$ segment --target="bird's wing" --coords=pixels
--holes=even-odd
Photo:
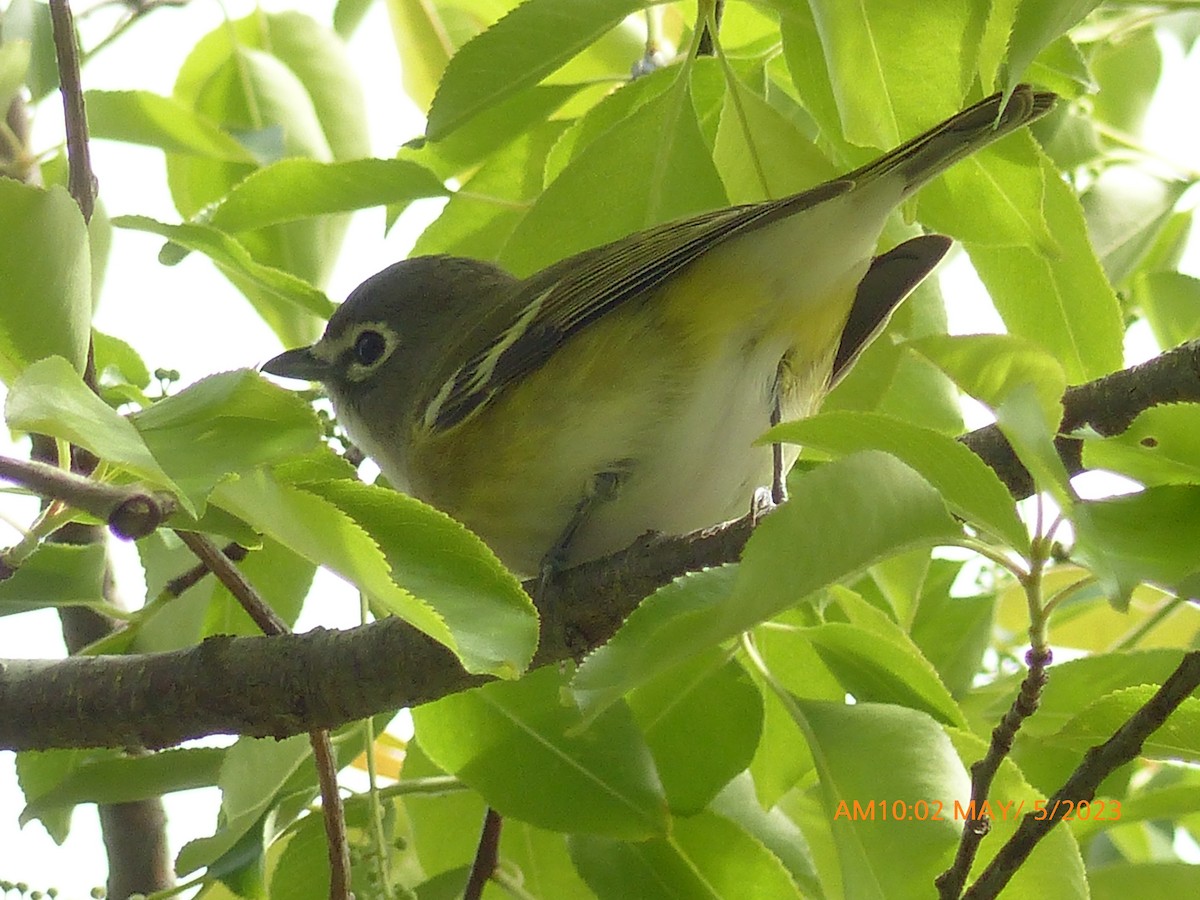
[[[842,335],[832,368],[831,383],[836,384],[864,349],[885,326],[893,311],[934,268],[951,246],[951,238],[931,233],[913,238],[874,258],[866,274],[860,283]]]
[[[661,225],[563,260],[520,282],[517,296],[504,304],[519,311],[511,325],[449,377],[426,410],[425,425],[435,430],[445,430],[463,421],[503,389],[541,366],[566,340],[627,301],[644,296],[662,285],[674,274],[732,236],[763,226],[845,193],[853,187],[853,182],[839,180],[778,200],[716,210],[682,220]]]

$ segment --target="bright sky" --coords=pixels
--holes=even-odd
[[[179,369],[186,383],[216,371],[258,364],[280,349],[276,339],[256,318],[233,288],[197,253],[172,270],[153,262],[162,240],[133,232],[116,232],[98,327],[132,342],[150,366]],[[12,753],[0,753],[0,880],[27,881],[32,889],[58,888],[62,898],[84,897],[105,879],[105,868],[94,808],[78,809],[67,845],[57,848],[37,822],[19,831],[15,820],[24,803],[14,776]],[[221,7],[213,0],[195,0],[184,9],[161,9],[98,57],[84,72],[86,88],[142,88],[169,95],[178,65],[198,37],[222,21]],[[376,2],[352,41],[351,56],[366,91],[374,153],[385,157],[422,130],[419,113],[403,95],[385,10]],[[178,221],[165,190],[165,168],[160,151],[97,142],[93,147],[95,167],[109,214],[143,213],[165,221]],[[367,275],[405,256],[424,222],[436,214],[436,203],[414,209],[385,240],[381,209],[356,215],[344,252],[327,290],[338,300]],[[1151,117],[1148,140],[1185,167],[1200,171],[1200,118],[1178,116],[1178,110],[1189,108],[1200,84],[1200,59],[1179,60],[1174,48],[1168,48],[1174,70]],[[63,655],[53,612],[6,618],[0,628],[0,657],[54,657]],[[172,852],[213,825],[218,799],[213,791],[167,797]],[[957,299],[951,322],[955,331],[1001,330],[985,301],[958,303],[972,291],[970,266],[949,265],[945,287]],[[349,625],[357,621],[357,600],[330,579],[321,586],[333,600],[308,609],[299,627]],[[302,9],[327,22],[334,0],[263,0],[265,9]],[[61,122],[56,100],[36,128],[39,149],[60,140]],[[124,546],[120,568],[126,598],[140,600],[138,569],[130,547]],[[4,501],[0,513],[28,523],[29,509]],[[248,0],[229,0],[225,8],[235,18],[252,7]],[[0,543],[13,543],[17,532],[0,520]],[[1200,275],[1198,241],[1193,239],[1191,275]],[[1143,344],[1130,352],[1139,359],[1152,353]],[[26,453],[25,449],[0,446],[0,452]],[[228,324],[214,332],[213,320]]]

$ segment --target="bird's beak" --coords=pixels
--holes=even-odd
[[[286,351],[261,365],[261,371],[281,377],[319,382],[325,381],[330,371],[329,364],[312,353],[312,347],[304,347]]]

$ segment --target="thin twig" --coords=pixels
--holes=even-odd
[[[1026,814],[1014,834],[991,861],[974,884],[963,895],[963,900],[986,900],[996,897],[1023,864],[1039,841],[1080,802],[1093,800],[1097,788],[1113,771],[1137,757],[1146,739],[1166,722],[1167,717],[1200,687],[1200,650],[1186,653],[1180,664],[1148,702],[1141,707],[1104,743],[1089,750],[1080,765],[1039,812]]]
[[[318,776],[331,870],[330,900],[349,900],[351,876],[344,807],[337,784],[336,758],[326,729],[312,729],[309,734]],[[199,533],[176,530],[176,534],[224,585],[261,630],[270,637],[291,634],[291,629],[258,593],[234,563],[211,539]]]
[[[165,593],[171,597],[176,598],[201,581],[211,571],[208,566],[203,563],[199,563],[190,569],[169,580],[164,587]],[[240,562],[248,556],[249,552],[246,548],[235,542],[230,542],[221,551],[227,558],[234,562]]]
[[[462,900],[479,900],[486,884],[496,870],[499,854],[499,846],[502,824],[502,818],[497,811],[489,807],[486,812],[475,857],[463,895]]]
[[[328,730],[316,729],[309,732],[310,743],[313,749],[323,808],[323,819],[326,833],[329,859],[331,868],[330,895],[331,900],[351,900],[351,867],[344,809],[337,781],[337,768],[336,759]],[[333,807],[329,806],[332,799]]]
[[[69,169],[68,188],[71,195],[76,201],[86,222],[90,222],[94,210],[96,187],[90,160],[86,114],[80,76],[79,51],[72,14],[67,0],[49,0],[52,28],[64,106],[64,116]]]
[[[119,537],[134,539],[148,535],[163,523],[177,508],[176,499],[167,493],[150,492],[140,488],[107,484],[86,478],[42,462],[21,460],[0,456],[0,478],[18,484],[43,497],[56,500],[105,520]]]
[[[983,839],[990,831],[991,823],[986,812],[986,804],[993,780],[1001,764],[1011,749],[1015,737],[1023,722],[1036,711],[1047,677],[1046,670],[1053,656],[1047,648],[1040,651],[1031,648],[1026,655],[1029,670],[1012,705],[992,732],[987,754],[971,766],[971,795],[962,835],[953,864],[935,880],[941,900],[956,900],[960,895]]]

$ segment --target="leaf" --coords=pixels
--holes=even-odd
[[[972,335],[936,335],[911,341],[907,345],[942,369],[963,391],[994,410],[1020,389],[1027,388],[1032,390],[1046,428],[1056,429],[1062,418],[1062,398],[1066,388],[1067,378],[1059,362],[1053,355],[1026,339],[1009,335],[976,334]]]
[[[846,140],[852,144],[889,149],[913,134],[958,111],[975,72],[970,50],[982,34],[987,10],[982,6],[945,0],[903,6],[883,0],[866,0],[849,4],[831,0],[817,0],[811,4]],[[919,80],[908,75],[913,72],[923,73]]]
[[[1144,314],[1160,347],[1171,348],[1200,336],[1200,279],[1178,272],[1159,272],[1155,271],[1134,279],[1132,286],[1132,299]]]
[[[101,459],[157,486],[180,495],[181,491],[155,459],[132,424],[114,411],[90,391],[67,361],[56,355],[33,364],[13,383],[6,402],[5,413],[9,426],[22,431],[45,434],[85,448]],[[187,506],[187,499],[181,496],[182,502]]]
[[[0,617],[42,608],[75,605],[99,604],[105,600],[104,583],[106,556],[104,545],[98,543],[76,546],[62,544],[42,543],[33,553],[10,577],[0,583]]]
[[[1141,582],[1153,583],[1184,596],[1195,596],[1200,589],[1200,487],[1194,484],[1168,484],[1150,487],[1133,495],[1083,502],[1077,506],[1073,517],[1077,538],[1075,552],[1092,570],[1109,596],[1120,608],[1124,607],[1134,586]]]
[[[425,168],[404,160],[364,159],[340,163],[325,163],[301,159],[285,159],[256,171],[233,187],[215,208],[207,224],[226,232],[242,232],[328,213],[345,212],[379,205],[405,203],[419,198],[448,196],[440,180]]]
[[[221,480],[236,472],[243,472],[317,449],[320,429],[312,409],[295,394],[270,383],[253,371],[239,370],[210,376],[130,416],[130,420],[154,455],[196,508],[202,508],[209,492]]]
[[[1127,900],[1131,897],[1141,896],[1180,897],[1193,896],[1200,891],[1200,868],[1193,863],[1165,861],[1140,863],[1121,862],[1089,868],[1088,879],[1091,900]]]
[[[667,823],[665,800],[650,754],[626,707],[612,707],[579,732],[579,712],[561,701],[562,674],[545,667],[516,682],[497,682],[447,697],[412,710],[416,732],[423,748],[438,765],[477,790],[496,811],[554,831],[593,833],[638,840],[664,833]]]
[[[385,556],[366,531],[332,503],[310,491],[278,480],[261,469],[237,479],[219,484],[211,497],[212,503],[241,518],[255,528],[317,565],[323,565],[351,583],[378,604],[451,649],[455,650],[455,639],[444,621],[428,604],[402,590],[392,579]]]
[[[231,135],[224,131],[214,122],[175,99],[140,90],[118,91],[91,90],[84,93],[91,137],[162,148],[166,152],[188,154],[221,161],[254,164],[254,156]]]
[[[64,357],[80,373],[86,360],[91,314],[91,273],[87,230],[77,205],[62,187],[39,190],[9,178],[0,178],[0,267],[5,276],[0,279],[0,378],[11,385],[19,373],[33,362],[51,356]]]
[[[59,84],[57,61],[53,38],[51,18],[48,3],[37,0],[12,0],[5,12],[3,19],[3,37],[6,45],[22,42],[29,47],[30,59],[25,77],[33,103],[37,103],[52,91],[57,89]]]
[[[28,40],[9,40],[0,45],[0,109],[8,110],[12,101],[26,80],[31,60],[31,46]]]
[[[563,122],[551,121],[534,128],[491,156],[447,202],[440,215],[417,239],[412,256],[443,253],[495,261],[543,187],[543,178],[547,155],[563,131]]]
[[[1148,408],[1139,413],[1131,425],[1119,434],[1108,437],[1084,434],[1083,461],[1087,469],[1106,469],[1126,475],[1148,485],[1175,483],[1200,483],[1200,403],[1178,403]]]
[[[387,6],[398,57],[402,64],[402,78],[404,90],[421,111],[427,109],[449,60],[456,48],[452,41],[441,8],[427,0],[388,0]]]
[[[1007,89],[1011,90],[1023,79],[1026,69],[1043,49],[1087,15],[1098,4],[1098,0],[1049,0],[1038,3],[1023,3],[1019,5],[1009,41]]]
[[[843,890],[846,897],[925,896],[935,877],[945,868],[961,827],[952,813],[954,801],[969,796],[970,779],[945,732],[923,713],[900,707],[869,703],[850,705],[792,698],[787,706],[812,748],[817,767],[822,798],[844,880]],[[896,872],[903,872],[908,890],[898,894],[893,883]],[[888,766],[880,768],[881,753],[887,757]],[[920,895],[912,890],[918,884],[923,885]]]
[[[745,769],[754,754],[762,726],[762,696],[741,666],[716,649],[701,653],[639,687],[629,695],[628,704],[649,745],[673,814],[692,815],[700,812],[735,775]],[[704,754],[695,753],[698,746],[705,746]]]
[[[1090,703],[1064,725],[1056,734],[1048,736],[1047,740],[1082,751],[1105,742],[1132,716],[1149,702],[1158,689],[1153,685],[1141,685],[1111,692]],[[1194,764],[1200,760],[1200,698],[1188,697],[1171,714],[1147,739],[1138,754],[1148,758],[1178,761]]]
[[[1114,284],[1124,281],[1136,268],[1169,220],[1180,197],[1191,185],[1189,181],[1163,179],[1130,165],[1113,165],[1105,168],[1080,199],[1089,237],[1108,279]]]
[[[1058,248],[1052,253],[1028,245],[999,247],[966,242],[966,249],[1011,333],[1037,343],[1060,361],[1071,383],[1079,383],[1111,372],[1121,367],[1123,327],[1116,298],[1088,240],[1079,203],[1071,189],[1053,172],[1046,175],[1045,215]]]
[[[51,789],[30,802],[20,814],[22,823],[45,816],[54,809],[68,809],[82,803],[126,803],[155,798],[173,792],[211,786],[216,783],[219,769],[225,756],[225,750],[214,748],[177,749],[137,756],[106,756],[85,760]]]
[[[220,769],[219,784],[222,794],[221,823],[214,835],[190,841],[180,850],[175,862],[176,874],[182,876],[219,860],[252,832],[265,814],[279,799],[279,792],[311,754],[308,738],[302,734],[281,740],[242,737],[224,752],[225,756]]]
[[[737,824],[707,811],[698,815],[674,820],[671,836],[635,844],[584,835],[572,835],[568,841],[573,861],[593,892],[603,900],[636,897],[640,900],[672,900],[685,897],[734,898],[741,900],[783,900],[802,897],[779,859]]]
[[[687,82],[680,80],[673,88],[654,98],[589,144],[542,193],[515,229],[499,260],[516,275],[528,274],[569,255],[627,235],[654,224],[726,205],[724,190],[699,127]]]
[[[861,701],[894,704],[921,711],[946,724],[961,726],[964,722],[962,714],[930,664],[906,635],[893,623],[878,612],[878,618],[869,625],[828,622],[805,631],[821,659],[847,691]],[[865,602],[859,601],[859,607],[866,607]]]
[[[281,270],[256,262],[245,248],[235,239],[209,226],[197,224],[168,225],[144,216],[118,216],[113,221],[114,226],[157,234],[187,249],[204,253],[225,270],[234,272],[263,290],[281,312],[294,315],[298,310],[322,319],[327,319],[335,307],[322,292],[300,279]]]
[[[610,641],[586,659],[571,685],[583,708],[591,712],[605,707],[623,693],[699,650],[727,639],[793,606],[818,589],[856,574],[875,562],[906,549],[952,539],[961,533],[933,488],[909,467],[884,453],[869,451],[842,459],[790,479],[790,501],[765,518],[747,544],[740,567],[725,567],[687,576],[663,588],[642,603]],[[779,566],[780,558],[802,561],[799,565]],[[820,511],[820,527],[813,527],[813,511]]]
[[[786,423],[771,430],[763,440],[788,442],[838,455],[846,455],[865,449],[883,449],[914,469],[941,493],[948,504],[971,522],[983,526],[1016,549],[1028,544],[1027,531],[1016,513],[1011,496],[992,470],[961,443],[938,433],[891,417],[872,413],[828,412],[799,421]]]
[[[591,45],[601,36],[644,7],[644,0],[527,0],[490,28],[466,43],[450,60],[441,79],[429,110],[427,134],[431,140],[440,140],[474,116],[537,82]]]
[[[821,183],[837,174],[827,158],[817,149],[816,145],[802,134],[796,125],[758,93],[727,76],[728,84],[712,154],[730,201],[735,204],[782,197]]]
[[[454,646],[469,671],[484,671],[510,678],[521,674],[530,662],[538,642],[538,617],[534,606],[514,576],[508,572],[478,538],[448,516],[398,492],[346,480],[301,484],[302,488],[330,502],[364,528],[386,556],[393,582],[434,609],[454,636]]]
[[[1002,893],[1017,900],[1040,900],[1046,896],[1069,897],[1088,897],[1088,880],[1079,845],[1069,829],[1058,827],[1043,837],[1015,873]],[[979,875],[999,849],[1013,839],[1025,815],[1034,811],[1036,801],[1045,798],[1033,788],[1011,758],[1002,760],[989,792],[992,811],[989,835],[972,867],[971,880]],[[948,733],[961,759],[971,763],[983,758],[989,748],[984,738],[958,729],[949,729]],[[954,818],[961,822],[968,807],[969,794],[962,794],[963,813],[954,812]],[[1022,727],[1038,718],[1034,716],[1025,720]],[[992,720],[987,727],[995,727]]]

